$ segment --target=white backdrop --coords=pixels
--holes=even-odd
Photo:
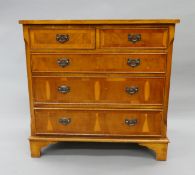
[[[195,59],[194,55],[195,47],[195,0],[101,0],[57,0],[53,1],[45,0],[0,0],[0,104],[0,136],[1,140],[0,147],[0,174],[10,175],[14,173],[15,175],[32,174],[83,174],[130,174],[147,174],[158,173],[159,175],[166,174],[190,175],[194,174],[195,168],[193,162],[195,162],[194,152],[195,143],[194,139],[195,135],[195,112],[194,108],[195,100]],[[156,162],[149,151],[143,150],[129,145],[85,144],[59,144],[52,146],[45,150],[46,154],[39,159],[31,159],[27,139],[29,135],[29,110],[25,58],[24,45],[22,33],[22,26],[18,24],[18,19],[139,19],[159,18],[180,18],[182,23],[176,26],[176,31],[173,56],[172,76],[170,96],[170,103],[168,119],[168,135],[171,141],[167,162]]]

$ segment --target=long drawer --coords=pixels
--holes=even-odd
[[[78,109],[74,110],[64,109],[35,109],[35,118],[36,134],[41,135],[45,135],[49,134],[56,135],[54,134],[71,135],[101,135],[124,136],[132,136],[136,135],[143,136],[161,136],[162,118],[162,111],[158,111],[120,110],[90,110]]]
[[[111,72],[140,73],[165,73],[166,69],[166,54],[37,54],[31,54],[31,66],[33,72],[88,72],[86,73]]]
[[[38,77],[34,76],[32,80],[34,88],[33,89],[33,98],[35,102],[68,103],[125,103],[138,105],[147,104],[162,105],[163,101],[164,91],[164,86],[165,78],[163,77],[116,77]]]

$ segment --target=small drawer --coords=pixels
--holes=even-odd
[[[160,136],[162,128],[162,111],[157,111],[121,110],[88,110],[84,109],[80,110],[74,109],[76,110],[64,109],[35,109],[35,118],[36,134],[39,135],[56,135],[54,134],[61,135],[95,135],[128,136]]]
[[[45,54],[33,55],[32,53],[31,58],[32,72],[67,72],[94,73],[107,72],[114,73],[118,72],[129,73],[165,73],[166,69],[166,54]]]
[[[134,29],[132,28],[130,29],[100,29],[100,48],[148,48],[165,48],[167,47],[168,33],[168,29],[166,28],[138,28]]]
[[[95,29],[43,29],[35,28],[30,30],[30,38],[31,48],[34,49],[95,49]]]
[[[33,97],[35,102],[66,103],[101,103],[122,103],[134,105],[144,105],[148,104],[157,105],[163,105],[164,87],[165,78],[163,77],[156,78],[142,77],[33,77],[32,81],[34,86],[33,91]]]

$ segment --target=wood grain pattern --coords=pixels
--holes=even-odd
[[[101,29],[100,32],[100,48],[121,48],[119,49],[126,48],[138,48],[142,47],[147,48],[153,47],[154,48],[165,48],[167,45],[168,33],[168,29],[164,28],[159,28],[155,29],[151,28],[145,28],[135,29],[132,28],[128,29]],[[132,35],[139,34],[141,35],[141,40],[135,43],[128,41],[128,36],[130,34]]]
[[[141,104],[139,105],[148,104],[158,105],[163,104],[164,80],[166,80],[162,77],[160,78],[139,77],[33,77],[33,86],[34,84],[33,93],[33,97],[35,102],[43,102],[74,103],[127,103],[133,105]],[[126,87],[138,87],[139,89],[137,93],[131,95],[126,92]],[[64,94],[59,92],[58,89],[61,86],[66,86],[70,87],[70,92]],[[145,87],[145,83],[148,83],[149,85],[147,89]],[[144,94],[147,93],[148,95],[147,99],[145,99]],[[50,92],[50,96],[47,95],[48,90]],[[97,88],[96,82],[99,82]],[[96,97],[98,93],[98,99]]]
[[[32,54],[31,57],[32,72],[62,72],[85,73],[97,73],[101,72],[108,73],[121,73],[119,72],[126,73],[166,73],[166,54],[72,54],[66,53],[68,54]],[[140,63],[138,66],[132,67],[127,64],[128,59],[140,59]],[[62,67],[59,66],[58,61],[60,59],[68,59],[70,62],[68,66]]]
[[[121,19],[115,19],[110,20],[108,19],[106,20],[20,20],[19,23],[22,24],[56,24],[77,24],[81,25],[86,24],[173,24],[178,23],[181,21],[178,19],[127,19],[129,20]]]
[[[37,136],[35,137],[31,136],[29,140],[34,145],[40,149],[34,149],[39,151],[35,151],[32,153],[36,153],[34,157],[40,157],[40,151],[42,147],[43,147],[50,143],[61,142],[109,142],[116,143],[114,142],[123,143],[137,143],[142,146],[146,147],[152,150],[156,153],[156,159],[159,160],[166,160],[167,156],[167,149],[169,141],[167,138],[160,138],[162,139],[154,138],[146,138],[142,139],[136,138],[126,138],[122,137],[113,139],[112,137],[88,137],[69,136],[63,137],[43,137]],[[41,144],[43,144],[43,145],[41,148]]]
[[[30,140],[30,145],[31,153],[31,157],[33,157],[37,158],[41,156],[41,149],[44,147],[48,146],[49,144],[53,144],[57,142],[49,141],[42,141]]]
[[[82,136],[84,137],[78,136],[72,136],[60,137],[62,136],[54,137],[50,136],[46,137],[40,136],[32,136],[28,139],[30,140],[37,141],[48,141],[61,142],[65,141],[72,142],[111,142],[116,143],[114,142],[121,143],[163,143],[161,144],[169,143],[169,142],[168,138],[164,137],[162,138],[158,138],[144,137],[144,139],[141,137],[137,138],[133,137],[134,138],[122,137],[115,137],[113,140],[113,137],[109,136],[98,136],[100,137],[92,136]]]
[[[148,148],[153,150],[156,154],[156,160],[166,160],[168,142],[167,135],[167,119],[172,53],[175,29],[175,24],[181,21],[178,19],[159,19],[141,20],[136,20],[20,20],[19,23],[23,24],[24,39],[25,41],[30,105],[31,119],[31,129],[30,144],[32,157],[40,157],[41,153],[41,149],[49,144],[64,141],[97,142],[124,142],[137,143]],[[56,39],[57,34],[69,34],[69,41],[60,44]],[[141,40],[135,43],[128,41],[128,34],[141,34]],[[127,64],[128,59],[140,59],[140,63],[137,67],[132,67]],[[126,93],[125,88],[135,86],[139,88],[138,92],[132,95]],[[70,62],[67,66],[62,67],[57,63],[60,58],[68,58]],[[70,92],[63,94],[58,91],[59,86],[66,85],[70,87]],[[67,117],[71,118],[71,122],[67,125],[63,125],[59,123],[59,119],[63,117]],[[128,126],[123,121],[127,119],[135,119],[136,116],[137,122],[135,126]]]
[[[42,29],[38,28],[36,29],[31,29],[30,32],[30,36],[31,48],[34,49],[49,49],[53,48],[58,49],[94,49],[95,47],[95,30],[93,29],[58,29],[54,30],[50,29]],[[69,40],[63,43],[59,43],[56,39],[57,34],[64,35],[69,35]]]
[[[139,143],[139,144],[148,148],[152,150],[156,153],[156,159],[160,161],[165,161],[167,158],[167,154],[168,144],[166,143],[161,144],[163,143]]]
[[[35,126],[34,109],[34,104],[32,91],[33,87],[32,82],[32,75],[30,59],[30,52],[29,37],[28,26],[24,25],[23,28],[23,35],[25,43],[26,59],[27,74],[28,78],[28,86],[29,98],[30,112],[31,120],[30,119],[31,126],[30,124],[31,128],[31,135],[33,136],[35,133]]]
[[[174,25],[170,25],[169,28],[169,45],[170,45],[168,49],[168,54],[169,52],[167,59],[167,67],[166,65],[167,69],[166,75],[165,88],[165,92],[164,109],[164,125],[167,126],[167,115],[168,111],[169,95],[170,84],[171,76],[171,72],[172,60],[173,44],[175,31],[175,27]],[[164,132],[164,136],[166,136],[167,128],[164,128],[166,129],[162,132]]]
[[[140,109],[138,110],[151,109],[153,110],[158,109],[162,109],[163,107],[163,105],[146,104],[140,105],[141,104],[134,105],[127,103],[93,103],[60,103],[54,102],[56,103],[42,102],[34,102],[34,108],[50,108],[52,106],[54,108],[67,108],[65,107],[72,108],[85,108],[90,110],[93,109],[118,109]]]
[[[132,110],[133,111],[127,110],[120,111],[114,110],[103,110],[99,111],[95,110],[80,110],[74,109],[76,110],[62,109],[35,109],[36,123],[36,133],[39,135],[94,135],[127,136],[160,136],[161,132],[162,112],[160,111],[142,111],[136,110],[138,111]],[[64,125],[58,122],[62,118],[68,118],[72,120],[68,125]],[[137,120],[137,124],[130,126],[125,123],[125,119],[132,120],[132,119]],[[147,121],[148,128],[146,131],[145,127]]]

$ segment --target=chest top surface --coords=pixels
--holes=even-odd
[[[98,20],[19,20],[19,23],[22,24],[175,24],[180,22],[180,20],[178,19],[128,19],[106,20],[102,20],[96,19]]]

